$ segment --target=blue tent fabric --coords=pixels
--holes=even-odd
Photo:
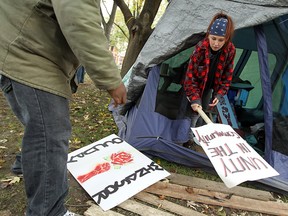
[[[273,122],[272,101],[272,97],[271,86],[269,69],[268,62],[268,58],[267,47],[266,38],[262,25],[259,25],[254,27],[258,51],[259,61],[260,68],[262,88],[264,104],[263,109],[264,107],[264,113],[265,135],[265,159],[268,163],[272,164],[271,150],[272,152],[272,126]]]
[[[280,113],[284,116],[288,116],[288,67],[287,67],[283,75],[282,80],[284,85],[283,90],[283,97],[282,104],[280,109]]]
[[[257,44],[258,50],[259,61],[261,77],[263,97],[263,101],[265,131],[265,159],[273,168],[279,172],[279,176],[274,177],[274,179],[278,179],[283,181],[288,180],[288,175],[287,171],[288,163],[288,157],[278,152],[272,150],[272,138],[273,122],[272,99],[272,95],[269,69],[268,62],[268,56],[266,38],[263,29],[262,25],[254,27]]]
[[[287,156],[276,151],[272,151],[271,155],[272,155],[274,163],[270,165],[281,174],[280,175],[274,178],[281,179],[284,181],[287,181],[288,177],[287,169],[288,165],[288,158]]]
[[[125,127],[120,128],[118,135],[130,144],[140,151],[148,155],[160,157],[169,161],[174,161],[177,163],[188,166],[201,168],[202,167],[213,167],[210,161],[206,155],[194,151],[177,144],[186,142],[189,138],[190,123],[190,119],[180,119],[172,120],[156,112],[154,112],[155,108],[157,89],[159,80],[160,68],[156,66],[150,70],[147,82],[140,102],[138,106],[134,106],[127,114],[124,121],[130,123],[125,125]]]
[[[155,112],[155,104],[160,71],[159,67],[153,67],[149,73],[149,76],[140,102],[138,106],[133,107],[132,114],[129,112],[126,117],[129,124],[126,128],[120,130],[126,130],[126,135],[125,137],[129,143],[137,142],[137,137],[159,137],[165,140],[172,141],[176,143],[181,143],[186,142],[189,138],[188,136],[190,128],[190,119],[171,120],[164,116],[160,114]],[[120,135],[122,132],[120,131]]]
[[[267,186],[269,190],[270,189],[269,186],[274,187],[272,188],[276,190],[276,192],[287,194],[288,189],[287,182],[287,181],[282,179],[278,177],[270,177],[272,178],[261,179],[257,181],[257,182],[261,183],[266,186]]]
[[[168,140],[164,140],[163,138],[157,137],[141,137],[136,140],[131,145],[140,151],[148,156],[150,156],[162,158],[168,161],[172,161],[178,164],[186,165],[186,166],[198,168],[209,168],[214,169],[210,161],[206,155],[202,154],[181,146],[174,143]]]

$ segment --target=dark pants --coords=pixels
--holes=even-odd
[[[6,77],[0,74],[0,86],[10,106],[14,113],[23,125],[25,129],[22,141],[22,166],[26,192],[28,203],[26,214],[28,216],[61,216],[65,214],[66,210],[64,206],[64,200],[68,191],[67,172],[68,141],[71,134],[71,126],[69,116],[69,101],[65,98],[49,93],[21,84]]]

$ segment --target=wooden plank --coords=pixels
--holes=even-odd
[[[171,216],[175,215],[168,212],[165,212],[160,210],[146,205],[133,200],[129,199],[117,206],[127,210],[133,212],[142,216],[149,216],[153,215],[162,216]]]
[[[237,209],[245,210],[249,211],[269,214],[274,215],[288,216],[288,204],[269,201],[254,200],[254,199],[240,197],[235,195],[229,196],[230,195],[218,192],[213,192],[206,190],[177,185],[169,183],[159,182],[145,189],[146,192],[172,197],[180,199],[191,200],[202,203],[220,206]]]
[[[171,175],[167,177],[170,181],[172,183],[192,187],[220,192],[228,194],[233,194],[238,196],[242,196],[248,198],[266,201],[276,200],[275,199],[270,192],[248,188],[237,186],[233,188],[227,188],[224,183],[212,181],[204,179],[188,176],[179,174],[171,173]]]
[[[145,192],[141,192],[137,194],[134,197],[142,201],[153,205],[161,209],[164,209],[175,213],[179,215],[186,216],[192,216],[190,215],[197,216],[203,216],[206,214],[203,214],[191,209],[192,208],[185,207],[163,199],[164,200],[159,199],[159,197]]]
[[[84,216],[96,216],[94,215],[101,216],[123,216],[123,214],[118,213],[111,210],[105,211],[104,211],[100,208],[101,207],[97,205],[92,203],[93,202],[89,202],[89,205],[92,205],[84,212]]]

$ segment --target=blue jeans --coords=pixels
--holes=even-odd
[[[68,192],[67,172],[68,141],[71,134],[71,127],[69,115],[69,103],[68,99],[24,85],[0,75],[0,86],[10,106],[14,113],[23,125],[25,130],[22,141],[22,165],[25,188],[28,204],[26,214],[28,216],[63,216],[66,211],[64,202]]]
[[[82,66],[80,66],[76,72],[76,78],[77,76],[78,85],[80,83],[84,83],[85,68]]]

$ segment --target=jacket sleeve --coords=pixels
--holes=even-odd
[[[98,88],[109,90],[114,89],[119,86],[122,81],[119,71],[114,61],[112,54],[109,50],[108,43],[101,26],[100,5],[100,0],[51,0],[57,20],[60,26],[61,30],[73,52],[80,62],[85,68],[88,74]]]
[[[196,104],[201,104],[201,99],[199,83],[197,76],[198,76],[197,73],[198,73],[197,68],[199,64],[199,54],[200,56],[199,48],[200,47],[196,46],[194,51],[192,55],[191,54],[190,59],[186,73],[184,83],[184,89],[186,93],[188,99],[191,104],[198,103]]]
[[[219,99],[225,95],[226,95],[228,91],[232,81],[234,69],[234,59],[236,54],[236,50],[233,44],[231,43],[230,49],[228,50],[229,54],[228,53],[227,61],[224,67],[225,67],[223,72],[221,78],[218,88],[214,97],[218,98]]]

